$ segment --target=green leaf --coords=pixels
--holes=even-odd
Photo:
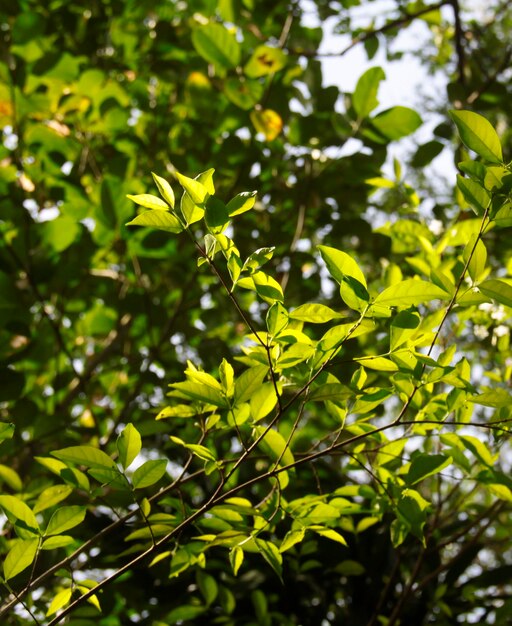
[[[73,544],[76,540],[72,537],[68,535],[60,535],[46,538],[45,538],[40,549],[45,550],[53,550]]]
[[[240,61],[240,46],[236,39],[235,35],[222,25],[215,23],[211,23],[197,27],[192,33],[192,41],[194,46],[197,51],[206,61],[215,65],[217,69],[224,70],[236,67]]]
[[[234,371],[232,366],[224,357],[219,368],[219,375],[223,391],[228,397],[232,397],[234,393]]]
[[[335,281],[341,284],[344,278],[348,276],[354,279],[366,288],[367,286],[364,275],[354,259],[347,254],[334,248],[322,245],[318,245],[318,249],[326,265],[330,275],[335,279]]]
[[[314,525],[308,527],[308,529],[312,530],[321,536],[322,536],[345,546],[349,546],[343,536],[336,531],[332,529]]]
[[[389,307],[405,307],[427,303],[434,299],[448,300],[450,296],[442,289],[432,283],[422,280],[408,279],[399,282],[389,287],[380,293],[374,300],[374,304],[383,305]]]
[[[203,460],[208,461],[216,461],[214,454],[205,446],[197,444],[191,444],[184,441],[178,437],[174,436],[170,436],[170,438],[173,442],[190,450],[194,455]]]
[[[362,365],[366,368],[373,370],[385,372],[389,372],[398,371],[398,366],[391,360],[381,356],[367,356],[363,357],[356,357],[355,361]]]
[[[394,318],[391,324],[390,339],[390,350],[394,351],[400,346],[407,342],[416,331],[420,323],[421,319],[418,313],[406,311],[400,311]]]
[[[250,401],[251,415],[254,421],[258,421],[268,415],[276,407],[278,400],[273,383],[269,382],[260,385],[251,396]]]
[[[255,541],[258,549],[266,561],[270,564],[272,568],[282,581],[282,556],[278,549],[276,545],[270,541],[265,541],[256,537]]]
[[[237,195],[229,201],[226,207],[229,217],[232,217],[243,213],[252,209],[255,203],[256,199],[257,191],[253,191],[251,192],[242,192]]]
[[[206,199],[209,194],[205,186],[199,180],[190,178],[178,172],[175,172],[175,175],[179,183],[182,187],[186,193],[188,193],[192,201],[196,204],[200,205],[204,203]]]
[[[141,194],[139,195],[127,195],[128,198],[137,204],[145,208],[156,210],[162,210],[169,211],[169,205],[165,201],[158,197],[153,195],[147,194]]]
[[[254,432],[255,438],[258,439],[262,436],[264,438],[260,441],[259,446],[270,458],[273,462],[277,462],[279,459],[279,465],[284,466],[294,463],[294,458],[292,453],[288,446],[286,441],[282,435],[274,429],[270,429],[264,434],[267,429],[263,426],[254,426]]]
[[[217,582],[214,577],[207,573],[200,570],[198,570],[196,578],[198,587],[202,594],[206,605],[209,606],[214,602],[217,597],[219,589]]]
[[[59,460],[47,457],[36,457],[33,459],[57,475],[69,484],[79,488],[86,492],[90,491],[90,483],[87,475],[80,471],[67,465]]]
[[[468,271],[473,281],[477,281],[484,275],[486,267],[487,257],[487,250],[481,239],[478,239],[478,235],[472,235],[470,239],[464,248],[463,255],[464,262],[467,263],[472,250],[475,248],[468,266]]]
[[[249,401],[256,390],[260,388],[269,370],[268,366],[261,365],[257,365],[246,370],[235,380],[235,392],[234,396],[236,404],[240,404]]]
[[[467,398],[468,401],[485,406],[496,408],[508,407],[512,406],[512,395],[507,390],[500,388],[492,388],[475,396],[471,396]]]
[[[82,446],[73,446],[61,449],[56,451],[52,451],[51,454],[58,459],[67,463],[78,465],[83,465],[90,468],[109,468],[117,470],[116,463],[106,453],[99,449],[88,445]]]
[[[508,307],[512,307],[512,286],[503,280],[499,279],[489,279],[479,284],[478,289],[485,295]]]
[[[142,448],[141,435],[133,425],[134,424],[128,424],[119,436],[117,440],[117,447],[119,454],[119,460],[124,470],[126,470],[137,456]]]
[[[72,595],[72,591],[71,587],[66,589],[62,590],[55,595],[51,602],[46,614],[46,618],[52,615],[67,605],[71,599]]]
[[[374,67],[367,70],[358,80],[352,99],[353,106],[357,114],[360,119],[365,118],[377,107],[379,103],[377,96],[380,83],[385,77],[385,73],[381,67]]]
[[[489,205],[490,199],[489,193],[478,183],[468,178],[457,175],[457,186],[460,190],[464,198],[473,209],[476,215],[482,216]]]
[[[175,397],[185,398],[202,402],[216,406],[220,408],[228,408],[229,404],[226,398],[221,391],[203,383],[195,382],[190,380],[188,381],[174,383],[170,385],[174,390],[167,395]]]
[[[8,495],[0,495],[0,504],[11,524],[13,524],[18,535],[23,539],[27,539],[32,538],[34,534],[39,534],[39,525],[33,512],[25,502],[14,496]]]
[[[12,468],[2,464],[0,464],[0,484],[3,482],[7,484],[13,491],[22,491],[23,487],[22,481],[18,473]]]
[[[243,549],[239,546],[234,546],[229,552],[229,559],[232,569],[234,575],[236,576],[243,562],[244,558],[244,554]]]
[[[203,207],[196,204],[187,192],[183,192],[180,202],[180,210],[185,220],[186,226],[197,222],[203,218],[205,211]]]
[[[284,296],[280,284],[273,278],[261,271],[257,271],[257,272],[248,277],[239,280],[238,285],[243,288],[255,290],[262,299],[270,304],[276,302],[283,302]]]
[[[37,553],[39,541],[36,537],[31,539],[18,539],[14,541],[12,546],[5,558],[3,565],[4,579],[9,580],[23,571],[33,563]]]
[[[283,540],[279,549],[280,552],[282,553],[288,550],[298,543],[302,542],[304,538],[306,529],[307,528],[303,527],[298,529],[288,531]]]
[[[243,265],[242,271],[252,274],[259,268],[266,263],[272,258],[275,248],[273,247],[266,247],[258,249],[247,258]]]
[[[15,424],[2,422],[1,424],[0,422],[0,442],[7,439],[11,439],[13,437],[14,431],[14,425]]]
[[[214,196],[210,196],[206,202],[205,219],[207,226],[211,233],[216,234],[220,234],[226,229],[230,222],[229,217],[228,210],[225,204],[219,199]]]
[[[289,316],[288,312],[281,302],[276,302],[268,309],[266,317],[266,323],[268,332],[271,337],[275,337],[288,326],[289,320]]]
[[[148,487],[156,483],[165,475],[167,466],[167,459],[158,459],[156,460],[149,460],[136,469],[132,477],[132,484],[135,489],[140,489]]]
[[[45,531],[45,536],[58,535],[80,524],[85,517],[86,511],[86,507],[78,506],[65,506],[57,509],[52,516]]]
[[[342,314],[338,313],[329,307],[322,304],[308,303],[299,306],[290,312],[290,318],[312,323],[324,323],[336,319],[343,318]]]
[[[256,48],[244,68],[245,75],[251,78],[256,78],[274,73],[285,67],[287,60],[287,55],[279,48],[274,48],[265,45],[261,45]]]
[[[171,186],[168,181],[163,178],[152,172],[152,175],[157,187],[160,194],[167,204],[173,209],[175,205],[175,196]]]
[[[452,458],[442,454],[418,454],[413,458],[406,477],[406,482],[411,485],[413,485],[439,472],[443,469],[451,464]]]
[[[390,140],[397,140],[414,132],[422,123],[422,119],[416,111],[407,107],[400,106],[396,106],[376,115],[375,117],[371,118],[371,122],[374,128],[378,130],[383,136]]]
[[[227,98],[235,105],[244,110],[252,110],[261,99],[264,91],[264,86],[259,80],[250,80],[243,77],[231,77],[226,80],[224,84],[224,92]]]
[[[127,226],[141,226],[152,227],[164,231],[174,233],[179,233],[183,231],[183,227],[177,217],[170,212],[158,210],[160,211],[147,211],[137,216],[131,221],[126,223]]]
[[[488,120],[480,115],[470,111],[457,111],[453,110],[448,113],[456,125],[461,139],[465,145],[487,161],[494,163],[501,163],[503,160],[501,144],[498,135]]]
[[[34,506],[33,512],[35,514],[52,507],[67,498],[74,490],[68,485],[54,485],[56,486],[51,486],[43,490],[39,496]]]

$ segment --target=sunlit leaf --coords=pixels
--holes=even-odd
[[[177,217],[170,212],[158,210],[159,211],[147,211],[140,214],[125,225],[130,226],[142,226],[151,227],[168,232],[175,233],[182,232],[183,228]]]
[[[138,468],[135,471],[132,477],[132,484],[135,489],[140,489],[148,487],[156,483],[163,477],[166,472],[167,466],[167,459],[157,459],[155,460],[149,460],[144,463]]]
[[[86,512],[86,507],[80,506],[65,506],[57,509],[52,516],[45,531],[45,536],[55,535],[60,534],[80,524],[84,519]]]
[[[140,434],[132,424],[128,424],[122,431],[117,440],[117,447],[119,454],[119,460],[124,469],[127,469],[140,452],[141,448],[141,438]]]
[[[36,537],[31,539],[18,539],[14,541],[11,548],[5,557],[3,568],[4,576],[5,580],[9,580],[23,571],[33,563],[38,549],[39,541]]]
[[[379,102],[377,98],[378,89],[381,81],[385,79],[385,73],[381,67],[374,67],[367,70],[358,80],[352,99],[353,106],[359,118],[365,118],[378,106]]]
[[[462,140],[467,147],[475,152],[486,160],[493,163],[501,163],[503,159],[501,144],[498,135],[488,120],[478,114],[471,111],[462,110],[458,111],[453,110],[448,113],[456,125]]]

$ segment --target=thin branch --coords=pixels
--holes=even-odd
[[[344,48],[339,51],[320,53],[315,50],[298,50],[291,48],[287,49],[290,53],[306,57],[314,58],[337,57],[343,56],[357,45],[386,32],[393,29],[409,23],[415,19],[430,12],[440,9],[443,6],[450,4],[454,0],[441,0],[440,2],[418,10],[412,13],[403,12],[401,16],[384,24],[384,25],[376,29],[367,31],[353,38],[351,42]]]

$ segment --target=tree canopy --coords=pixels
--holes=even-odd
[[[193,624],[313,626],[346,623],[356,626],[471,623],[509,624],[512,605],[510,426],[512,415],[510,336],[512,301],[512,183],[510,114],[511,6],[497,0],[476,7],[461,1],[123,0],[12,0],[1,5],[0,116],[4,136],[0,151],[0,533],[2,624],[93,626]],[[414,107],[378,103],[387,68],[405,55],[400,35],[418,42],[413,56],[441,90],[425,88]],[[359,46],[371,63],[353,89],[335,86],[324,74],[323,57],[340,58]],[[339,49],[324,50],[325,24],[342,37]]]

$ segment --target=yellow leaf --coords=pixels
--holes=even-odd
[[[251,120],[257,132],[260,132],[264,134],[267,141],[272,141],[281,133],[283,126],[283,121],[278,113],[270,109],[266,109],[258,111],[252,111],[250,115]]]

